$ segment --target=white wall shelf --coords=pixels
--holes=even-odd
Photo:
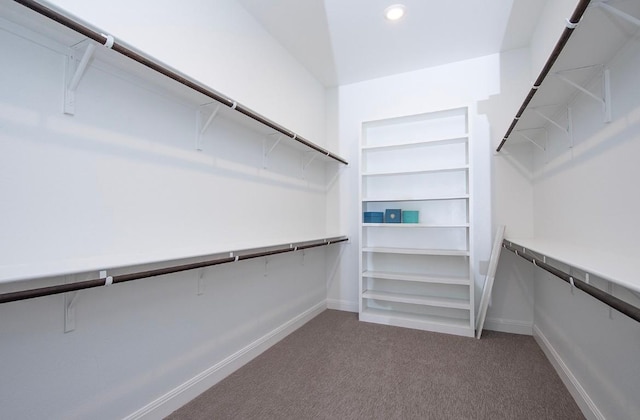
[[[360,312],[360,320],[368,322],[372,322],[387,325],[426,330],[437,332],[461,335],[467,335],[468,325],[467,319],[459,319],[434,315],[417,315],[400,311],[391,312],[386,310],[374,309],[368,308]]]
[[[345,159],[314,143],[202,83],[168,66],[151,56],[105,34],[99,29],[95,28],[43,3],[28,0],[23,2],[8,2],[5,11],[12,21],[0,18],[0,28],[11,31],[49,48],[54,44],[55,50],[64,52],[68,57],[67,61],[70,65],[67,79],[76,81],[73,85],[69,82],[65,83],[65,113],[73,115],[78,104],[74,102],[73,97],[81,76],[88,66],[93,66],[92,61],[101,61],[125,73],[127,77],[134,77],[155,85],[169,94],[195,106],[194,116],[197,129],[195,133],[195,149],[202,150],[204,146],[202,136],[214,119],[222,117],[229,119],[262,133],[266,136],[277,134],[286,139],[286,144],[303,152],[313,152],[325,162],[335,162],[348,165]],[[207,113],[204,109],[214,104],[214,110]]]
[[[467,310],[471,307],[468,299],[461,299],[441,297],[424,296],[420,296],[409,294],[395,293],[376,291],[365,290],[362,294],[363,298],[390,302],[407,303],[411,304],[449,308],[463,309]]]
[[[417,282],[463,285],[469,285],[469,277],[441,276],[429,276],[418,273],[413,274],[409,273],[383,272],[377,271],[364,271],[361,276],[368,278],[376,278],[393,280]]]
[[[556,261],[630,290],[640,293],[640,282],[638,278],[638,266],[637,259],[627,255],[595,249],[566,242],[536,238],[505,238],[515,246]]]
[[[468,165],[461,166],[454,166],[438,168],[433,168],[420,170],[410,171],[383,172],[372,172],[364,173],[361,175],[365,177],[374,176],[382,176],[405,175],[418,174],[429,173],[440,172],[461,171],[470,169]]]
[[[360,160],[360,177],[361,213],[373,211],[382,212],[389,208],[418,211],[419,223],[361,223],[360,236],[360,320],[469,336],[474,335],[474,285],[471,274],[472,253],[470,203],[471,197],[468,111],[466,107],[443,111],[363,123]]]
[[[364,151],[389,150],[393,149],[410,147],[423,146],[430,146],[452,144],[459,143],[463,143],[468,141],[468,134],[464,134],[457,137],[447,137],[436,139],[423,141],[405,142],[387,145],[365,146],[362,147],[363,152]]]
[[[468,256],[470,251],[462,250],[440,249],[401,248],[373,247],[364,247],[361,252],[370,253],[402,254],[411,255],[422,255],[445,256]]]
[[[608,64],[615,58],[617,54],[637,33],[640,20],[634,16],[640,16],[640,2],[629,1],[618,4],[608,4],[603,1],[591,2],[586,9],[585,1],[581,1],[574,14],[579,22],[575,28],[570,28],[569,23],[557,45],[566,37],[565,44],[551,54],[545,67],[518,112],[497,150],[499,152],[504,145],[521,143],[527,141],[544,151],[548,148],[546,130],[556,130],[565,131],[570,146],[572,146],[572,124],[571,107],[578,96],[588,96],[602,104],[602,123],[611,122],[611,102]]]
[[[467,194],[462,194],[458,195],[449,195],[433,196],[427,195],[423,196],[409,197],[405,196],[401,197],[366,197],[361,200],[364,202],[391,202],[414,201],[430,201],[451,200],[468,199],[470,196]]]

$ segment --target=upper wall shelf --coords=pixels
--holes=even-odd
[[[108,35],[103,34],[85,23],[81,22],[39,2],[28,0],[15,0],[3,7],[5,12],[11,16],[11,20],[25,28],[41,35],[45,42],[53,41],[66,46],[73,50],[72,46],[85,45],[84,52],[77,51],[79,57],[88,58],[79,60],[77,74],[81,75],[83,68],[92,55],[99,56],[117,67],[124,67],[129,72],[153,83],[157,83],[177,96],[204,106],[215,104],[198,126],[203,132],[216,115],[223,114],[266,134],[275,134],[287,139],[290,145],[300,147],[305,151],[313,152],[326,160],[348,165],[345,159],[327,150],[216,91],[145,54]]]
[[[635,16],[640,16],[640,2],[632,1],[605,2],[601,1],[580,0],[572,16],[567,19],[566,27],[542,70],[506,132],[497,149],[498,153],[509,139],[513,143],[516,139],[530,142],[539,149],[546,150],[546,139],[540,139],[549,130],[559,130],[564,132],[570,145],[573,145],[573,133],[571,109],[570,104],[577,95],[585,95],[602,104],[603,113],[602,118],[605,123],[611,121],[611,116],[608,63],[614,58],[616,54],[638,30],[640,22]],[[597,78],[601,79],[602,89],[593,92],[589,87]]]
[[[420,146],[442,145],[443,144],[458,143],[465,142],[469,139],[466,134],[461,136],[438,138],[438,139],[422,141],[400,143],[388,145],[362,146],[362,151],[367,151],[384,150],[400,148]]]
[[[529,238],[506,238],[506,241],[523,250],[531,251],[590,274],[633,291],[640,292],[640,282],[637,275],[637,260],[630,255],[623,255],[611,252],[603,251],[566,242]]]

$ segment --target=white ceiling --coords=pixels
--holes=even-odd
[[[541,0],[238,0],[271,34],[319,80],[326,86],[342,85],[472,58],[527,46],[545,1]],[[383,16],[384,8],[399,1],[406,6],[407,14],[400,22],[389,22]]]

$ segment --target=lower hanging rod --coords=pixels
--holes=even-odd
[[[640,308],[637,307],[595,287],[578,278],[552,266],[528,254],[521,248],[515,247],[505,240],[503,243],[504,248],[514,253],[518,256],[528,261],[570,284],[632,319],[636,321],[640,322]]]
[[[0,304],[58,294],[121,283],[152,277],[234,262],[302,250],[344,242],[350,240],[347,236],[342,236],[311,242],[302,242],[264,251],[242,254],[236,256],[220,257],[199,262],[178,265],[156,269],[108,277],[107,279],[102,278],[32,289],[0,294]]]

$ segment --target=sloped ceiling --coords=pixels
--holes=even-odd
[[[541,0],[238,0],[265,28],[325,86],[342,85],[472,58],[527,46],[545,1]],[[401,21],[391,22],[384,19],[383,12],[386,7],[399,1],[406,6],[407,14]]]

